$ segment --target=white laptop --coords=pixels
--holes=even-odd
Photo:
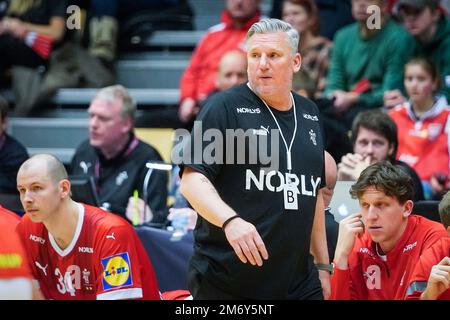
[[[359,201],[357,199],[353,199],[350,194],[350,190],[355,181],[337,181],[336,185],[334,189],[334,193],[330,205],[332,215],[333,214],[336,221],[339,222],[344,218],[352,214],[360,211]]]

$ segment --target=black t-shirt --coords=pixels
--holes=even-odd
[[[41,4],[32,8],[19,16],[13,16],[23,21],[35,24],[43,25],[47,25],[52,17],[59,17],[66,18],[67,1],[63,0],[41,0]]]
[[[144,199],[144,183],[145,177],[148,171],[146,167],[146,162],[162,162],[162,159],[158,152],[151,146],[141,141],[137,145],[131,152],[127,152],[135,136],[119,155],[112,159],[106,160],[99,151],[93,148],[88,141],[83,142],[77,149],[71,164],[71,174],[76,175],[89,175],[94,177],[96,181],[100,204],[110,211],[126,218],[125,213],[129,199],[133,194],[134,190],[138,191],[139,197]],[[166,200],[167,202],[167,172],[154,169],[150,177],[147,188],[147,202],[153,213],[153,223],[165,223],[167,215]]]
[[[17,193],[17,184],[16,179],[18,170],[23,162],[28,159],[28,154],[24,146],[16,140],[10,136],[6,134],[2,135],[4,136],[0,136],[0,192],[9,193]]]
[[[291,149],[292,168],[291,175],[288,174],[286,148],[280,134],[276,136],[277,125],[268,109],[258,97],[244,84],[215,95],[210,99],[200,113],[197,120],[201,121],[202,130],[199,130],[199,123],[195,124],[190,141],[185,144],[190,146],[190,150],[185,148],[184,155],[200,155],[199,149],[203,150],[201,163],[185,163],[184,165],[204,174],[212,183],[222,199],[244,219],[255,225],[265,244],[269,255],[269,260],[265,261],[261,268],[241,263],[229,244],[222,230],[199,216],[195,232],[195,248],[191,265],[214,285],[237,297],[250,298],[296,299],[308,296],[312,291],[321,289],[310,255],[310,240],[315,208],[317,192],[325,185],[323,140],[319,112],[316,106],[309,100],[294,94],[298,124],[294,142]],[[214,129],[223,135],[223,159],[226,164],[208,163],[205,157],[212,148],[213,139],[208,138],[208,129]],[[293,108],[286,112],[281,112],[271,108],[289,147],[294,131],[294,112]],[[291,199],[297,200],[298,210],[285,210],[284,205],[284,190],[288,179],[294,182],[296,194],[290,193]],[[241,129],[249,135],[242,152],[238,153],[237,139],[224,135],[228,130]],[[250,162],[251,155],[261,153],[260,148],[263,155],[279,155],[279,168],[264,162],[264,157],[257,157],[257,161]],[[241,154],[245,154],[245,161],[237,162]],[[261,140],[266,140],[266,148],[261,145]],[[277,144],[272,147],[272,137]],[[234,141],[233,148],[227,141]],[[209,136],[214,136],[214,132],[209,132]],[[262,170],[271,166],[267,171]],[[203,137],[199,136],[202,131]]]

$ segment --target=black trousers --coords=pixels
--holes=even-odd
[[[39,56],[34,50],[29,47],[22,41],[8,34],[2,34],[0,37],[0,72],[4,71],[12,66],[23,66],[33,68],[35,68],[42,65],[46,65],[47,61]]]
[[[189,268],[187,280],[188,284],[188,288],[194,300],[247,300],[249,299],[233,295],[223,291],[212,284],[196,270],[191,265]],[[301,300],[323,300],[323,295],[320,286],[314,290],[315,289],[308,290],[308,294],[304,295],[300,298],[296,297]],[[311,277],[317,277],[317,270],[314,270],[315,272],[309,276]]]

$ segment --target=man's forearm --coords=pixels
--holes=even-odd
[[[324,207],[322,195],[322,191],[319,192],[316,205],[315,214],[312,231],[311,238],[311,243],[310,250],[315,259],[315,263],[322,263],[329,264],[329,259],[326,236],[325,219]]]
[[[186,168],[181,181],[180,191],[198,213],[205,219],[216,226],[221,227],[224,221],[233,216],[237,213],[221,199],[217,191],[210,181],[202,174],[189,168]]]

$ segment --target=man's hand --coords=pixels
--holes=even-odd
[[[343,113],[346,111],[353,105],[357,102],[359,98],[359,94],[352,92],[347,92],[340,90],[338,90],[333,93],[334,101],[334,106],[337,112],[339,113]]]
[[[26,24],[20,20],[16,18],[12,18],[6,17],[1,22],[1,26],[0,30],[4,33],[9,33],[15,37],[19,39],[24,39],[28,31],[26,27]]]
[[[406,99],[403,95],[400,90],[396,89],[397,90],[392,90],[386,91],[385,90],[383,100],[384,98],[384,107],[388,109],[390,109],[400,104],[405,103]]]
[[[191,98],[187,98],[182,101],[182,102],[179,107],[179,117],[182,122],[187,122],[191,120],[198,112],[199,111],[199,107],[197,105],[195,100]]]
[[[349,153],[342,157],[341,161],[338,165],[338,180],[354,180],[356,181],[359,177],[362,171],[370,165],[372,161],[372,157],[368,156],[365,158],[359,154],[353,154]]]
[[[331,274],[327,271],[323,270],[318,270],[319,276],[319,280],[320,280],[324,298],[326,300],[328,300],[331,294],[330,275]]]
[[[432,267],[431,271],[425,291],[422,293],[421,298],[423,300],[436,300],[442,293],[450,288],[450,257],[445,257],[436,265]]]
[[[130,197],[127,205],[126,212],[126,217],[135,225],[140,225],[147,222],[151,221],[153,218],[153,213],[149,206],[145,202],[142,198],[137,198],[137,204],[134,197]],[[145,209],[145,216],[144,213],[144,207]]]
[[[339,225],[339,230],[334,259],[336,267],[342,270],[348,269],[348,258],[354,246],[356,237],[358,235],[362,235],[364,232],[364,224],[361,219],[362,217],[361,213],[356,213],[342,220]]]
[[[235,218],[226,225],[224,232],[228,241],[241,261],[246,264],[248,260],[253,265],[262,266],[263,262],[262,259],[267,260],[269,256],[263,241],[254,225],[240,218]]]

